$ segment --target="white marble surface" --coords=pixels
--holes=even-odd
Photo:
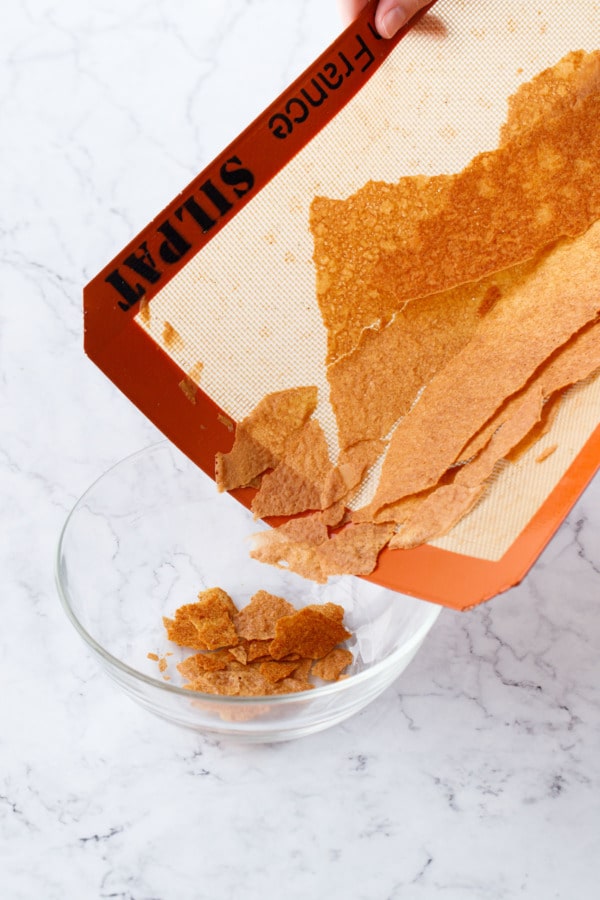
[[[335,37],[339,25],[334,0],[100,0],[92,5],[70,0],[18,0],[3,7],[0,26],[0,366],[3,616],[0,638],[0,895],[7,900],[178,900],[325,896],[355,900],[501,900],[518,897],[590,900],[598,896],[600,862],[600,481],[596,478],[523,584],[468,614],[442,613],[422,650],[400,681],[364,712],[333,730],[291,743],[251,747],[220,744],[161,722],[120,695],[99,671],[59,607],[53,581],[53,557],[61,524],[74,500],[109,464],[156,439],[156,432],[82,354],[81,287]]]

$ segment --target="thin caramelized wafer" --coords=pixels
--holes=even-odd
[[[315,685],[306,680],[301,680],[294,677],[287,677],[276,684],[273,693],[278,694],[282,694],[295,693],[307,691],[314,689]]]
[[[385,459],[378,488],[370,507],[373,513],[407,495],[419,492],[435,484],[445,470],[457,460],[463,447],[493,414],[505,399],[520,389],[539,365],[574,333],[600,312],[600,295],[597,284],[600,261],[600,223],[596,223],[578,240],[561,242],[542,256],[534,273],[487,316],[471,342],[444,367],[427,385],[416,404],[395,430]]]
[[[348,496],[359,486],[366,471],[384,450],[385,444],[381,441],[360,441],[341,452],[335,467],[331,462],[323,428],[317,420],[311,419],[290,436],[283,450],[280,461],[274,470],[263,476],[258,494],[254,497],[251,508],[256,519],[271,516],[288,516],[309,510],[327,510]]]
[[[318,583],[326,583],[328,574],[318,550],[322,543],[314,544],[311,540],[288,536],[282,528],[273,528],[254,535],[250,555],[253,559],[280,568],[286,569]]]
[[[387,251],[395,253],[406,240],[398,228],[398,222],[412,223],[414,229],[425,217],[439,213],[445,201],[443,192],[450,182],[450,176],[412,176],[401,179],[396,185],[379,182],[368,182],[356,193],[343,201],[320,197],[314,197],[310,210],[310,226],[313,237],[317,296],[323,320],[328,333],[328,362],[334,361],[355,348],[364,329],[385,325],[397,310],[402,309],[406,296],[394,293],[394,286],[388,291],[371,276],[372,269],[376,268],[381,254]]]
[[[272,637],[262,640],[249,640],[245,646],[247,657],[247,662],[249,663],[258,659],[262,659],[269,656],[269,648]]]
[[[371,523],[366,523],[348,526],[332,536],[328,541],[319,547],[319,555],[323,569],[328,575],[339,575],[344,574],[365,575],[371,573],[375,568],[380,551],[387,543],[392,533],[393,529],[386,523],[379,525]]]
[[[179,607],[174,619],[163,618],[169,640],[194,649],[217,649],[222,646],[237,643],[237,637],[233,624],[233,616],[237,611],[229,595],[220,588],[212,588],[198,594],[198,602]]]
[[[342,449],[367,440],[384,438],[398,419],[409,410],[419,391],[444,363],[465,346],[474,333],[481,319],[481,307],[493,281],[487,280],[482,284],[465,286],[412,303],[396,314],[387,327],[366,329],[361,335],[355,348],[327,368],[331,404],[336,417],[339,443]]]
[[[198,653],[188,657],[176,665],[181,675],[189,681],[192,681],[209,671],[217,671],[226,669],[230,661],[228,650],[221,650],[210,653]]]
[[[390,541],[389,548],[409,548],[443,535],[471,509],[486,488],[484,483],[492,474],[497,463],[508,456],[535,429],[542,417],[545,399],[569,386],[588,377],[600,368],[600,323],[595,322],[578,333],[548,361],[543,364],[526,388],[505,404],[501,421],[494,417],[495,428],[484,448],[472,461],[458,468],[451,484],[441,486],[415,504],[399,531]]]
[[[527,391],[534,390],[539,386],[545,401],[553,394],[592,375],[600,366],[600,323],[592,322],[579,331],[540,366],[526,387]],[[462,459],[467,460],[476,455],[489,441],[492,436],[502,424],[513,415],[514,409],[521,401],[521,394],[510,398],[502,404],[493,416],[463,448],[460,455]]]
[[[248,661],[246,646],[240,645],[229,647],[227,651],[232,658],[242,665],[246,665]]]
[[[550,431],[557,417],[563,399],[568,389],[564,390],[558,390],[545,401],[541,416],[539,421],[533,428],[508,454],[506,459],[511,462],[515,462],[546,434]]]
[[[346,668],[353,662],[353,656],[350,650],[342,648],[334,648],[324,657],[313,664],[311,671],[313,675],[324,680],[333,681],[337,681]]]
[[[284,661],[269,659],[260,663],[259,670],[261,674],[270,682],[274,684],[288,677],[298,668],[299,661]]]
[[[506,419],[494,434],[487,445],[476,458],[459,469],[451,483],[441,485],[415,502],[407,518],[389,542],[390,549],[408,549],[445,534],[475,505],[486,489],[484,482],[492,473],[497,462],[501,459],[526,436],[540,419],[543,405],[543,392],[537,384],[535,390],[527,391],[515,406],[512,416]]]
[[[274,470],[263,477],[260,489],[252,503],[252,510],[256,519],[269,516],[292,515],[310,509],[320,509],[331,503],[324,501],[324,488],[333,470],[323,429],[317,420],[311,419],[290,436],[283,449],[279,463]]]
[[[405,522],[389,542],[390,549],[407,549],[421,545],[435,536],[444,535],[471,509],[484,493],[485,485],[470,486],[454,483],[440,487],[431,494],[424,498],[417,511]]]
[[[542,119],[561,115],[583,96],[600,91],[600,50],[589,53],[579,50],[568,54],[552,67],[541,72],[530,81],[523,84],[516,93],[508,98],[508,117],[500,132],[501,143],[507,143],[535,125]]]
[[[232,450],[226,454],[218,453],[216,457],[215,474],[218,490],[223,491],[246,485],[268,468],[276,465],[280,459],[286,440],[310,418],[316,406],[317,398],[317,387],[310,386],[290,389],[270,394],[263,398],[253,411],[237,425]]]
[[[512,139],[495,150],[480,154],[458,174],[430,180],[406,178],[391,186],[371,182],[345,201],[315,198],[311,210],[318,299],[328,335],[328,361],[333,362],[356,347],[364,329],[384,325],[408,301],[480,279],[533,257],[542,248],[561,237],[581,235],[600,215],[600,149],[597,137],[597,123],[600,117],[600,92],[579,94],[575,84],[572,96],[577,100],[550,117],[536,118]]]
[[[334,504],[352,497],[355,490],[361,483],[364,476],[385,450],[387,446],[385,440],[375,439],[366,439],[353,442],[352,446],[344,447],[339,454],[335,470],[336,478],[332,478],[331,489],[326,484],[324,499],[324,509],[330,512],[324,517],[330,525],[337,525],[342,515],[336,520],[334,509]]]
[[[312,514],[292,519],[277,528],[277,532],[288,540],[305,543],[315,546],[317,546],[325,542],[329,536],[329,529],[323,519],[322,513],[314,513]]]
[[[255,668],[242,667],[237,669],[209,672],[203,673],[185,687],[191,690],[226,696],[262,696],[270,693],[270,682]]]
[[[271,656],[276,660],[295,652],[306,658],[313,659],[318,659],[326,655],[340,642],[350,637],[350,633],[344,627],[339,619],[325,613],[322,609],[315,605],[305,607],[292,615],[283,617],[277,622],[276,633],[270,648]]]
[[[347,574],[362,575],[369,574],[375,568],[379,554],[393,533],[393,527],[386,522],[379,524],[366,522],[348,526],[318,543],[312,543],[306,536],[286,533],[285,526],[256,534],[253,538],[251,557],[279,568],[285,568],[319,583],[325,583],[329,576]]]
[[[252,597],[249,603],[238,612],[234,619],[235,628],[239,637],[251,641],[263,641],[274,638],[276,623],[283,615],[288,615],[294,611],[294,607],[285,599],[272,594],[264,590],[259,590]]]

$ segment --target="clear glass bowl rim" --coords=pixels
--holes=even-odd
[[[60,532],[55,557],[54,573],[57,590],[63,609],[73,626],[87,645],[107,663],[133,679],[163,691],[168,695],[184,697],[187,701],[192,697],[198,697],[210,704],[251,705],[256,702],[283,705],[303,700],[329,696],[336,693],[343,694],[361,683],[372,679],[385,670],[393,667],[398,658],[406,656],[420,644],[435,622],[441,611],[441,607],[429,602],[430,612],[422,624],[406,643],[397,648],[388,656],[359,673],[331,684],[318,686],[309,692],[276,695],[228,696],[192,691],[156,679],[133,668],[108,652],[83,626],[71,605],[68,590],[64,587],[61,577],[61,562],[66,535],[70,524],[79,507],[101,482],[120,466],[131,462],[140,456],[144,456],[162,449],[176,449],[166,440],[161,440],[137,450],[113,464],[94,480],[75,502],[67,516]]]

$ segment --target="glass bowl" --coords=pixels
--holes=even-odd
[[[294,738],[333,726],[362,709],[384,691],[409,664],[440,613],[439,606],[393,592],[355,576],[332,577],[326,585],[315,584],[296,575],[250,559],[248,537],[267,525],[254,521],[250,512],[230,495],[218,493],[213,481],[168,442],[161,442],[120,461],[97,480],[77,502],[66,521],[59,540],[56,574],[58,591],[67,616],[114,682],[143,707],[170,721],[216,737],[248,742],[271,742]],[[344,624],[353,634],[346,644],[355,656],[346,678],[297,693],[262,697],[225,697],[186,690],[175,666],[179,660],[195,652],[169,643],[161,618],[172,615],[177,607],[195,601],[199,591],[219,586],[229,593],[239,609],[261,588],[288,600],[297,608],[313,603],[335,602],[345,608]],[[161,673],[156,658],[164,658],[168,668]]]

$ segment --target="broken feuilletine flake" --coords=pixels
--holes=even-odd
[[[199,593],[197,602],[183,605],[175,611],[173,618],[164,617],[163,621],[169,640],[182,647],[200,650],[177,664],[177,670],[185,680],[185,689],[226,696],[260,696],[299,692],[315,688],[314,678],[330,681],[338,681],[353,661],[352,651],[339,645],[353,637],[343,624],[344,608],[334,603],[312,604],[298,610],[286,600],[263,590],[257,591],[246,605],[238,610],[232,598],[221,588],[211,588]],[[147,657],[163,663],[166,658],[150,652]]]

